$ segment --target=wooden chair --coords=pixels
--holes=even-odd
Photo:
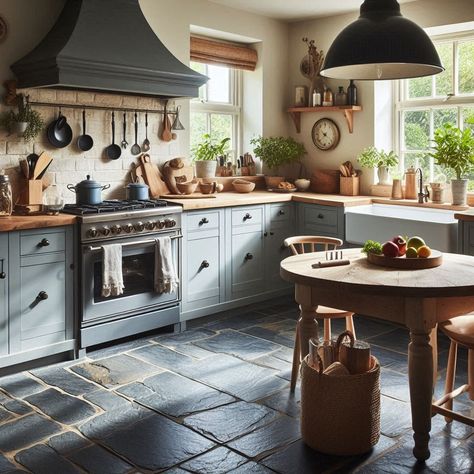
[[[444,415],[445,419],[448,423],[455,420],[474,427],[474,418],[462,415],[453,411],[453,399],[465,392],[468,392],[470,400],[474,400],[474,312],[470,314],[454,318],[439,324],[439,328],[450,338],[451,342],[449,352],[444,395],[432,404],[432,412]],[[468,348],[468,383],[456,389],[454,387],[457,357],[457,349],[458,345]]]
[[[328,251],[333,250],[342,245],[343,243],[341,239],[319,236],[296,236],[285,239],[284,243],[286,247],[289,247],[293,255],[296,255],[309,252],[324,251]],[[341,310],[323,306],[318,306],[316,313],[318,318],[323,319],[324,325],[324,340],[328,342],[331,338],[331,320],[338,318],[345,318],[346,325],[346,329],[351,331],[356,336],[353,320],[353,313]],[[291,380],[291,390],[294,391],[296,384],[298,370],[301,360],[301,343],[299,333],[300,318],[297,325],[293,359],[293,366]],[[307,347],[304,353],[309,352]]]

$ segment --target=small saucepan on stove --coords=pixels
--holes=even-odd
[[[141,183],[129,183],[126,187],[126,200],[149,200],[149,189],[148,185]]]
[[[69,184],[67,186],[68,189],[76,194],[76,205],[96,205],[102,203],[102,191],[106,189],[110,188],[110,184],[103,185],[91,179],[90,175],[86,175],[86,179],[80,182],[75,185]]]

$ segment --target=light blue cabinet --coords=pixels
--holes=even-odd
[[[8,340],[7,350],[1,353],[0,368],[75,349],[74,328],[75,315],[74,306],[74,267],[73,263],[74,249],[74,241],[73,226],[54,228],[29,230],[0,234],[0,244],[8,240],[8,275],[6,279],[8,300],[8,310],[5,317],[6,323],[0,333],[1,341]]]
[[[344,207],[317,205],[302,203],[298,207],[298,226],[300,235],[317,235],[331,237],[336,237],[345,240]]]
[[[0,357],[8,353],[8,348],[9,344],[8,337],[8,315],[9,297],[8,293],[9,269],[9,261],[8,254],[9,256],[8,234],[4,233],[0,233],[0,329]]]
[[[467,255],[474,256],[474,222],[467,221],[463,220],[459,220],[458,227],[458,252]]]

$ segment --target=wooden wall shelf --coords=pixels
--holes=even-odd
[[[338,111],[343,112],[349,129],[349,133],[353,133],[353,113],[362,110],[362,106],[320,106],[316,107],[292,107],[288,109],[288,113],[289,113],[295,125],[297,133],[300,133],[301,129],[301,113],[314,113],[325,112]]]

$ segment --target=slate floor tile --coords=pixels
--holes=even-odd
[[[8,473],[15,472],[17,468],[14,464],[10,462],[7,458],[0,454],[0,473]]]
[[[399,353],[391,350],[372,345],[371,348],[371,354],[376,357],[379,361],[380,365],[385,368],[388,368],[397,372],[405,374],[408,374],[408,359],[406,354]]]
[[[274,356],[273,352],[272,354],[263,356],[251,361],[256,364],[274,369],[280,372],[286,372],[291,371],[292,366],[291,363]]]
[[[112,430],[100,437],[100,442],[104,445],[140,468],[152,470],[165,469],[181,463],[214,447],[214,443],[187,428],[160,415],[154,414],[127,426]]]
[[[69,455],[68,459],[79,466],[89,474],[124,474],[129,472],[132,470],[132,466],[103,448],[97,445],[92,445]]]
[[[297,388],[294,393],[291,393],[289,389],[282,390],[277,392],[270,396],[259,401],[259,403],[278,411],[286,414],[292,417],[299,417],[301,404],[301,391]]]
[[[154,344],[129,352],[129,355],[132,356],[161,368],[171,370],[176,372],[179,368],[189,366],[195,359],[157,344]]]
[[[174,350],[182,354],[192,357],[196,359],[204,359],[211,356],[215,354],[215,353],[202,348],[197,346],[192,343],[185,344],[178,344]]]
[[[277,448],[287,445],[300,438],[300,422],[290,417],[282,416],[277,420],[254,431],[249,434],[228,443],[228,446],[234,449],[248,457],[263,457],[271,451]]]
[[[274,375],[278,372],[268,368],[264,368],[228,355],[221,354],[210,358],[194,362],[193,364],[180,369],[182,374],[194,379],[210,385],[218,389],[249,402],[268,396],[288,385],[286,381]]]
[[[48,436],[56,433],[61,430],[60,425],[36,413],[31,414],[8,422],[0,426],[0,451],[7,452],[20,449]]]
[[[182,464],[182,468],[186,469],[194,473],[205,474],[225,474],[233,471],[248,462],[248,459],[232,451],[225,447],[219,447],[210,451],[209,451]]]
[[[406,375],[400,374],[389,369],[382,368],[381,373],[380,379],[381,387],[381,393],[390,397],[400,400],[408,402],[410,401],[409,386],[408,376]]]
[[[36,445],[20,452],[15,455],[15,460],[36,474],[50,474],[54,473],[69,474],[77,474],[81,472],[71,463],[59,455],[51,448],[45,445]]]
[[[11,412],[16,414],[19,415],[24,415],[31,412],[32,408],[31,407],[20,400],[16,399],[12,399],[7,401],[3,403],[4,408]]]
[[[284,318],[283,316],[275,315],[265,315],[258,311],[248,311],[239,313],[227,318],[214,321],[206,325],[205,327],[214,331],[217,331],[225,329],[241,330],[255,325],[261,322],[265,321],[269,322],[274,321],[278,321]]]
[[[132,381],[140,380],[153,373],[159,372],[157,367],[129,356],[125,354],[121,354],[107,358],[97,360],[93,362],[86,362],[71,367],[71,370],[88,379],[107,388],[111,388],[117,386],[126,384]]]
[[[92,360],[101,359],[129,351],[152,344],[151,339],[153,335],[136,339],[128,340],[121,342],[114,341],[114,343],[95,348],[87,352],[87,357]]]
[[[183,423],[204,435],[210,437],[216,441],[221,443],[225,443],[237,437],[248,433],[274,420],[277,416],[276,412],[264,406],[255,403],[237,402],[193,415],[186,418]]]
[[[397,437],[411,428],[411,409],[409,403],[400,401],[386,396],[381,396],[381,431],[385,436],[392,437]]]
[[[48,445],[52,448],[59,454],[64,455],[68,454],[73,451],[84,448],[92,443],[89,440],[81,436],[74,432],[70,431],[67,431],[52,437],[48,441]]]
[[[271,470],[262,465],[252,461],[251,461],[229,472],[229,474],[272,474],[274,471]]]
[[[42,391],[46,388],[43,385],[29,375],[25,373],[20,373],[0,378],[0,387],[12,396],[20,398]]]
[[[272,328],[268,326],[262,326],[258,325],[250,327],[244,330],[245,333],[250,335],[264,339],[284,346],[289,348],[293,348],[294,344],[296,324],[297,323],[293,322],[294,326],[293,331],[278,332]]]
[[[11,412],[1,407],[0,408],[0,423],[2,423],[13,418],[14,416]]]
[[[449,474],[453,473],[460,474],[472,474],[474,471],[474,457],[464,446],[459,446],[448,453],[432,466],[432,470],[437,473]]]
[[[152,340],[162,345],[173,349],[180,345],[187,343],[193,342],[207,338],[217,334],[211,330],[202,328],[197,329],[184,331],[180,333],[176,334],[170,334],[159,336]]]
[[[280,346],[259,338],[249,336],[233,330],[224,330],[213,336],[193,343],[194,345],[213,352],[229,354],[247,360],[251,360],[257,358],[274,351],[278,350]]]
[[[182,417],[198,411],[206,410],[235,401],[233,397],[200,383],[170,372],[164,372],[155,376],[147,378],[141,383],[135,383],[122,387],[118,391],[123,394],[150,408],[174,417]]]
[[[57,387],[73,395],[82,395],[89,392],[97,390],[98,386],[87,381],[81,378],[74,373],[63,368],[48,367],[44,369],[38,369],[30,372],[47,384]]]
[[[95,409],[88,403],[80,399],[63,393],[55,389],[51,388],[41,392],[30,396],[24,399],[31,404],[39,408],[41,411],[60,423],[69,424],[73,424],[90,417],[96,413]]]
[[[85,399],[104,410],[114,410],[118,408],[131,406],[130,405],[131,402],[113,392],[102,389],[83,395]]]
[[[293,359],[293,348],[286,347],[282,347],[277,351],[273,353],[272,352],[272,357],[278,358],[289,363],[292,363]]]

